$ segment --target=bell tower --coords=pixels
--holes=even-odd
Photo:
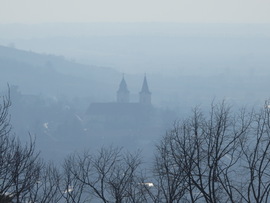
[[[138,101],[142,104],[146,104],[151,105],[151,92],[149,90],[146,76],[145,74],[144,78],[142,88],[139,94],[140,94],[140,101]]]
[[[117,92],[117,102],[120,103],[128,103],[129,101],[129,92],[127,88],[127,85],[124,78],[124,74],[120,83],[119,88]]]

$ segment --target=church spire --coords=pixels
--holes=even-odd
[[[149,90],[146,76],[145,74],[142,87],[140,94],[140,103],[145,104],[151,104],[151,92]]]
[[[117,102],[121,103],[125,103],[129,102],[129,91],[127,87],[126,80],[125,82],[124,74],[120,83],[119,88],[117,92]]]
[[[147,81],[146,76],[145,74],[144,78],[142,88],[140,93],[144,93],[151,94],[151,92],[149,90]]]

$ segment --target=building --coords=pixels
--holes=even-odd
[[[152,116],[154,111],[151,102],[151,93],[149,89],[146,76],[144,78],[141,90],[138,95],[138,102],[130,102],[130,93],[126,82],[124,76],[123,76],[118,89],[116,93],[116,102],[100,103],[92,103],[89,107],[86,113],[88,118],[88,123],[90,128],[104,128],[109,129],[128,128],[130,129],[150,125]]]

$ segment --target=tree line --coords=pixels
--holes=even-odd
[[[21,143],[12,132],[12,128],[8,111],[11,104],[9,95],[2,97],[0,108],[0,202],[7,203],[22,203],[26,202],[49,203],[65,202],[70,203],[96,202],[111,203],[177,203],[206,202],[210,203],[227,202],[242,202],[257,203],[270,201],[270,110],[268,102],[259,110],[245,108],[235,111],[225,102],[217,103],[212,103],[208,113],[206,113],[198,108],[194,109],[189,117],[183,120],[175,122],[171,130],[167,131],[156,146],[152,162],[146,165],[140,152],[130,153],[118,147],[103,147],[98,152],[92,153],[88,151],[73,153],[64,159],[61,167],[44,161],[35,148],[35,140],[30,138],[28,144]]]

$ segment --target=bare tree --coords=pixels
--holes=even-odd
[[[39,179],[42,164],[41,163],[38,157],[38,154],[35,153],[34,142],[32,142],[28,145],[23,146],[19,141],[15,142],[10,146],[12,151],[11,151],[9,172],[10,174],[12,187],[9,189],[11,193],[14,198],[15,202],[21,202],[24,200],[29,198],[29,190],[31,190]]]
[[[8,92],[6,96],[2,96],[0,97],[2,101],[0,107],[0,138],[5,140],[6,136],[10,134],[11,128],[10,120],[9,109],[11,105],[10,94],[10,92],[8,88]],[[2,142],[1,143],[2,145]]]
[[[205,116],[200,110],[195,109],[192,117],[174,126],[173,130],[166,135],[158,149],[159,157],[171,157],[162,163],[156,161],[156,169],[162,168],[163,173],[160,173],[166,181],[167,186],[163,192],[163,196],[166,196],[166,202],[177,202],[181,201],[190,202],[195,202],[199,201],[208,202],[239,202],[241,197],[234,188],[240,183],[234,180],[239,173],[239,161],[242,155],[241,144],[245,138],[252,121],[252,116],[245,111],[241,111],[240,113],[235,115],[231,113],[230,108],[224,102],[218,105],[212,104],[210,114]],[[173,190],[172,183],[179,180],[179,188]],[[169,196],[174,197],[174,199],[168,199]],[[176,196],[177,192],[182,195]],[[165,184],[161,184],[162,189]]]
[[[9,139],[8,135],[10,134],[11,129],[9,111],[8,113],[9,108],[11,105],[10,96],[9,91],[7,96],[1,96],[2,102],[0,106],[0,201],[3,201],[7,199],[9,189],[12,185],[11,180],[11,175],[8,171],[10,166],[9,165],[10,160],[9,156],[10,156],[9,150],[10,142],[14,142]]]
[[[61,182],[59,186],[59,190],[62,194],[62,198],[65,199],[65,202],[70,203],[89,202],[91,198],[88,194],[84,193],[84,190],[85,186],[83,182],[77,178],[82,176],[81,171],[80,161],[80,157],[76,155],[78,154],[73,154],[66,158],[66,159],[63,166],[63,171],[61,179]]]
[[[11,134],[11,130],[10,117],[8,111],[11,104],[9,93],[8,90],[8,95],[2,97],[2,102],[0,105],[0,170],[0,199],[2,202],[4,198],[8,197],[11,198],[13,202],[23,202],[23,200],[27,199],[29,194],[28,192],[35,184],[39,176],[40,168],[40,164],[39,160],[38,155],[35,151],[35,142],[30,139],[30,141],[28,144],[24,145]]]
[[[186,175],[183,170],[183,162],[178,160],[183,160],[182,154],[177,153],[178,148],[177,144],[174,140],[174,133],[179,132],[175,129],[170,132],[168,132],[157,147],[157,150],[154,163],[153,175],[154,175],[152,182],[152,187],[146,186],[149,194],[153,202],[165,202],[167,203],[180,202],[186,191]]]
[[[100,200],[105,203],[112,202],[120,203],[123,202],[138,202],[140,192],[138,188],[139,183],[137,177],[137,172],[141,163],[140,158],[138,152],[134,155],[128,153],[125,155],[122,154],[122,150],[119,148],[102,148],[96,155],[92,155],[88,152],[86,152],[82,155],[73,156],[73,157],[69,163],[68,172],[74,178],[78,181],[83,184],[84,190],[88,197],[92,196]],[[138,195],[135,197],[131,195]]]
[[[242,186],[238,192],[242,195],[242,202],[254,202],[258,203],[270,201],[269,193],[270,193],[270,136],[270,115],[269,102],[266,102],[265,107],[255,114],[249,135],[246,140],[242,145],[243,153],[243,157],[241,161],[242,171],[242,180],[241,184]]]
[[[43,163],[40,172],[39,178],[35,185],[29,191],[29,201],[31,202],[48,203],[46,202],[56,203],[60,201],[62,196],[59,190],[60,180],[60,173],[53,163],[49,163],[47,164]]]

